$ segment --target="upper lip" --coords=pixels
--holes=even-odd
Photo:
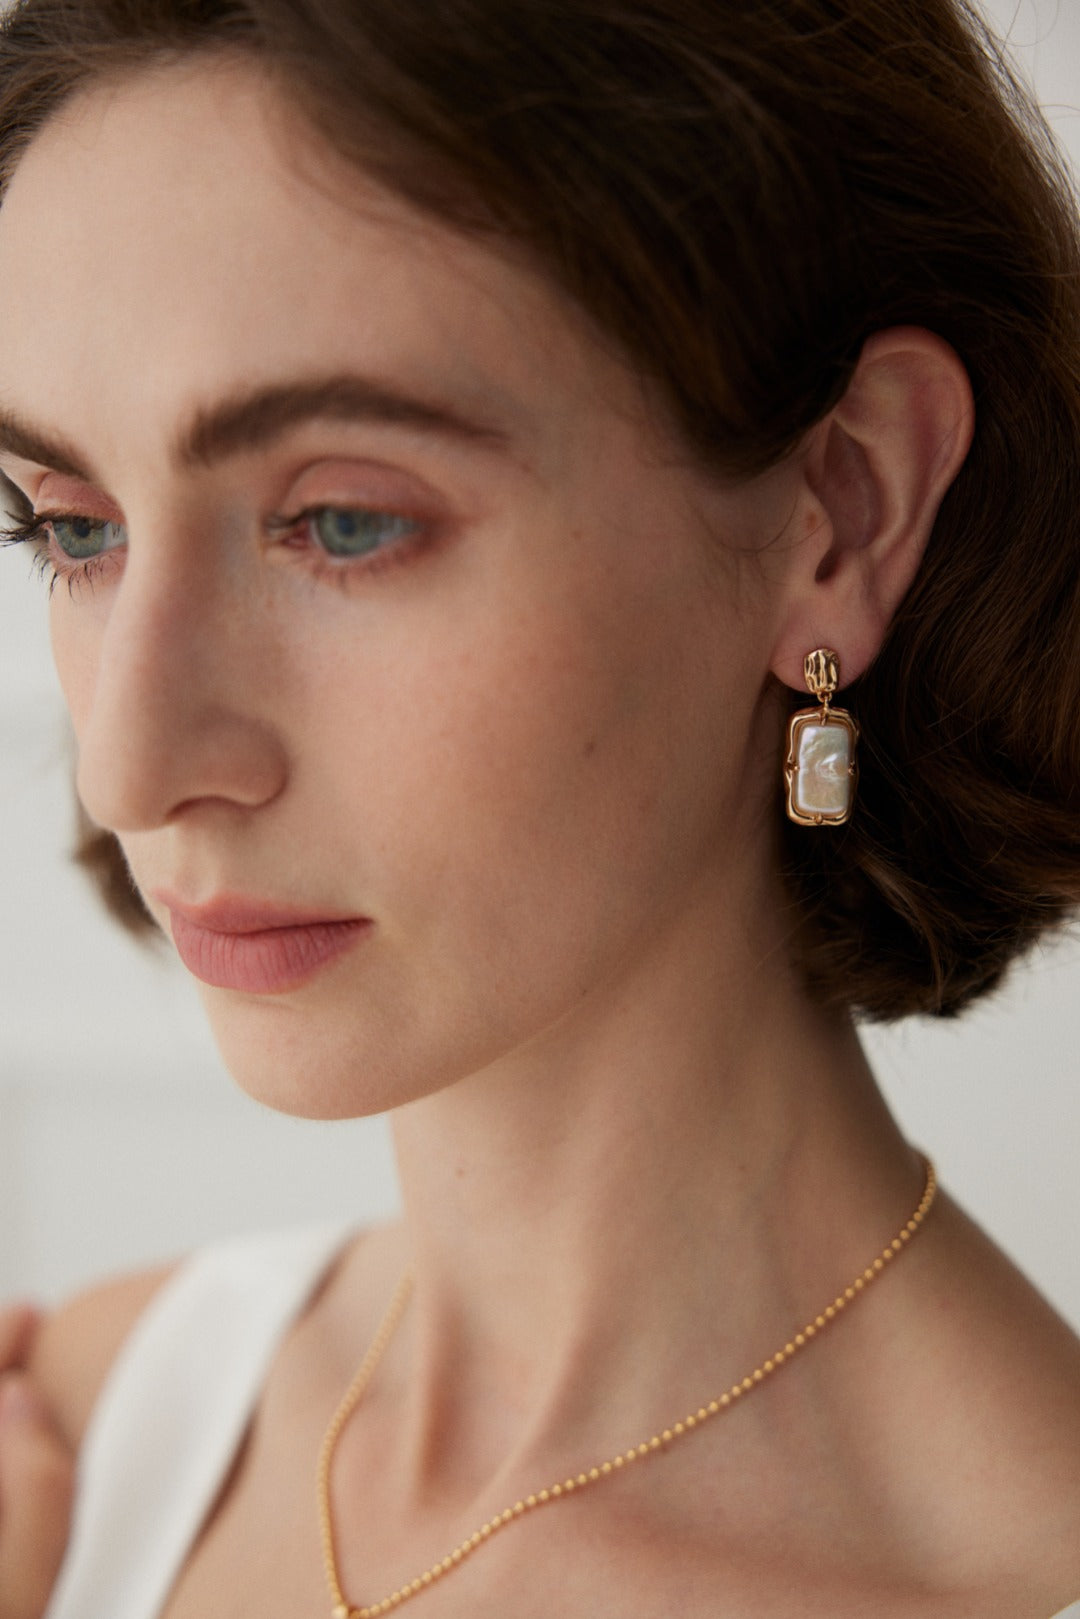
[[[199,927],[216,932],[232,934],[247,934],[281,928],[349,921],[364,921],[363,917],[297,907],[231,894],[223,893],[208,901],[197,905],[183,903],[165,890],[154,892],[154,897],[172,913]]]

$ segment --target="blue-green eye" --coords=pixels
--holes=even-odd
[[[413,519],[396,514],[360,509],[323,508],[309,513],[308,520],[322,548],[331,556],[342,559],[359,558],[379,550],[418,531],[420,525]],[[46,520],[60,551],[71,560],[81,562],[91,560],[126,543],[126,532],[122,524],[80,516],[63,517],[57,516]]]
[[[332,556],[345,559],[361,557],[381,549],[388,544],[417,532],[419,525],[415,520],[396,514],[360,509],[324,508],[310,513],[309,520],[321,546]]]
[[[58,547],[70,559],[80,561],[92,559],[125,543],[126,535],[124,527],[116,523],[79,516],[67,517],[54,517],[47,520]]]

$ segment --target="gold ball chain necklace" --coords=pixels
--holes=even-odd
[[[807,1325],[739,1382],[672,1425],[620,1454],[528,1495],[498,1513],[427,1570],[375,1604],[359,1607],[350,1604],[343,1592],[338,1571],[329,1493],[330,1468],[340,1433],[362,1397],[405,1310],[412,1290],[412,1274],[406,1273],[399,1282],[385,1316],[355,1376],[330,1422],[320,1449],[317,1480],[320,1527],[326,1575],[332,1602],[332,1619],[370,1619],[390,1612],[452,1571],[496,1533],[515,1520],[619,1473],[627,1466],[670,1445],[732,1407],[797,1355],[873,1283],[919,1231],[933,1204],[937,1189],[936,1173],[929,1159],[924,1158],[925,1184],[921,1200],[908,1221],[879,1255]]]

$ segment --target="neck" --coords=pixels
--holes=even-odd
[[[793,980],[717,971],[708,952],[663,952],[658,953],[561,1026],[480,1074],[399,1111],[395,1125],[416,1291],[410,1315],[407,1379],[415,1467],[445,1469],[448,1458],[475,1481],[555,1453],[610,1449],[612,1434],[646,1434],[764,1358],[875,1254],[917,1201],[919,1174],[878,1093],[849,1018],[816,1010]]]

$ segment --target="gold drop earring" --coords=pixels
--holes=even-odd
[[[839,684],[840,666],[838,654],[833,649],[819,648],[809,653],[804,660],[804,674],[809,691],[820,701],[820,707],[797,710],[788,721],[785,769],[787,814],[792,821],[805,826],[840,825],[851,816],[858,773],[856,746],[860,729],[849,712],[829,707]]]

